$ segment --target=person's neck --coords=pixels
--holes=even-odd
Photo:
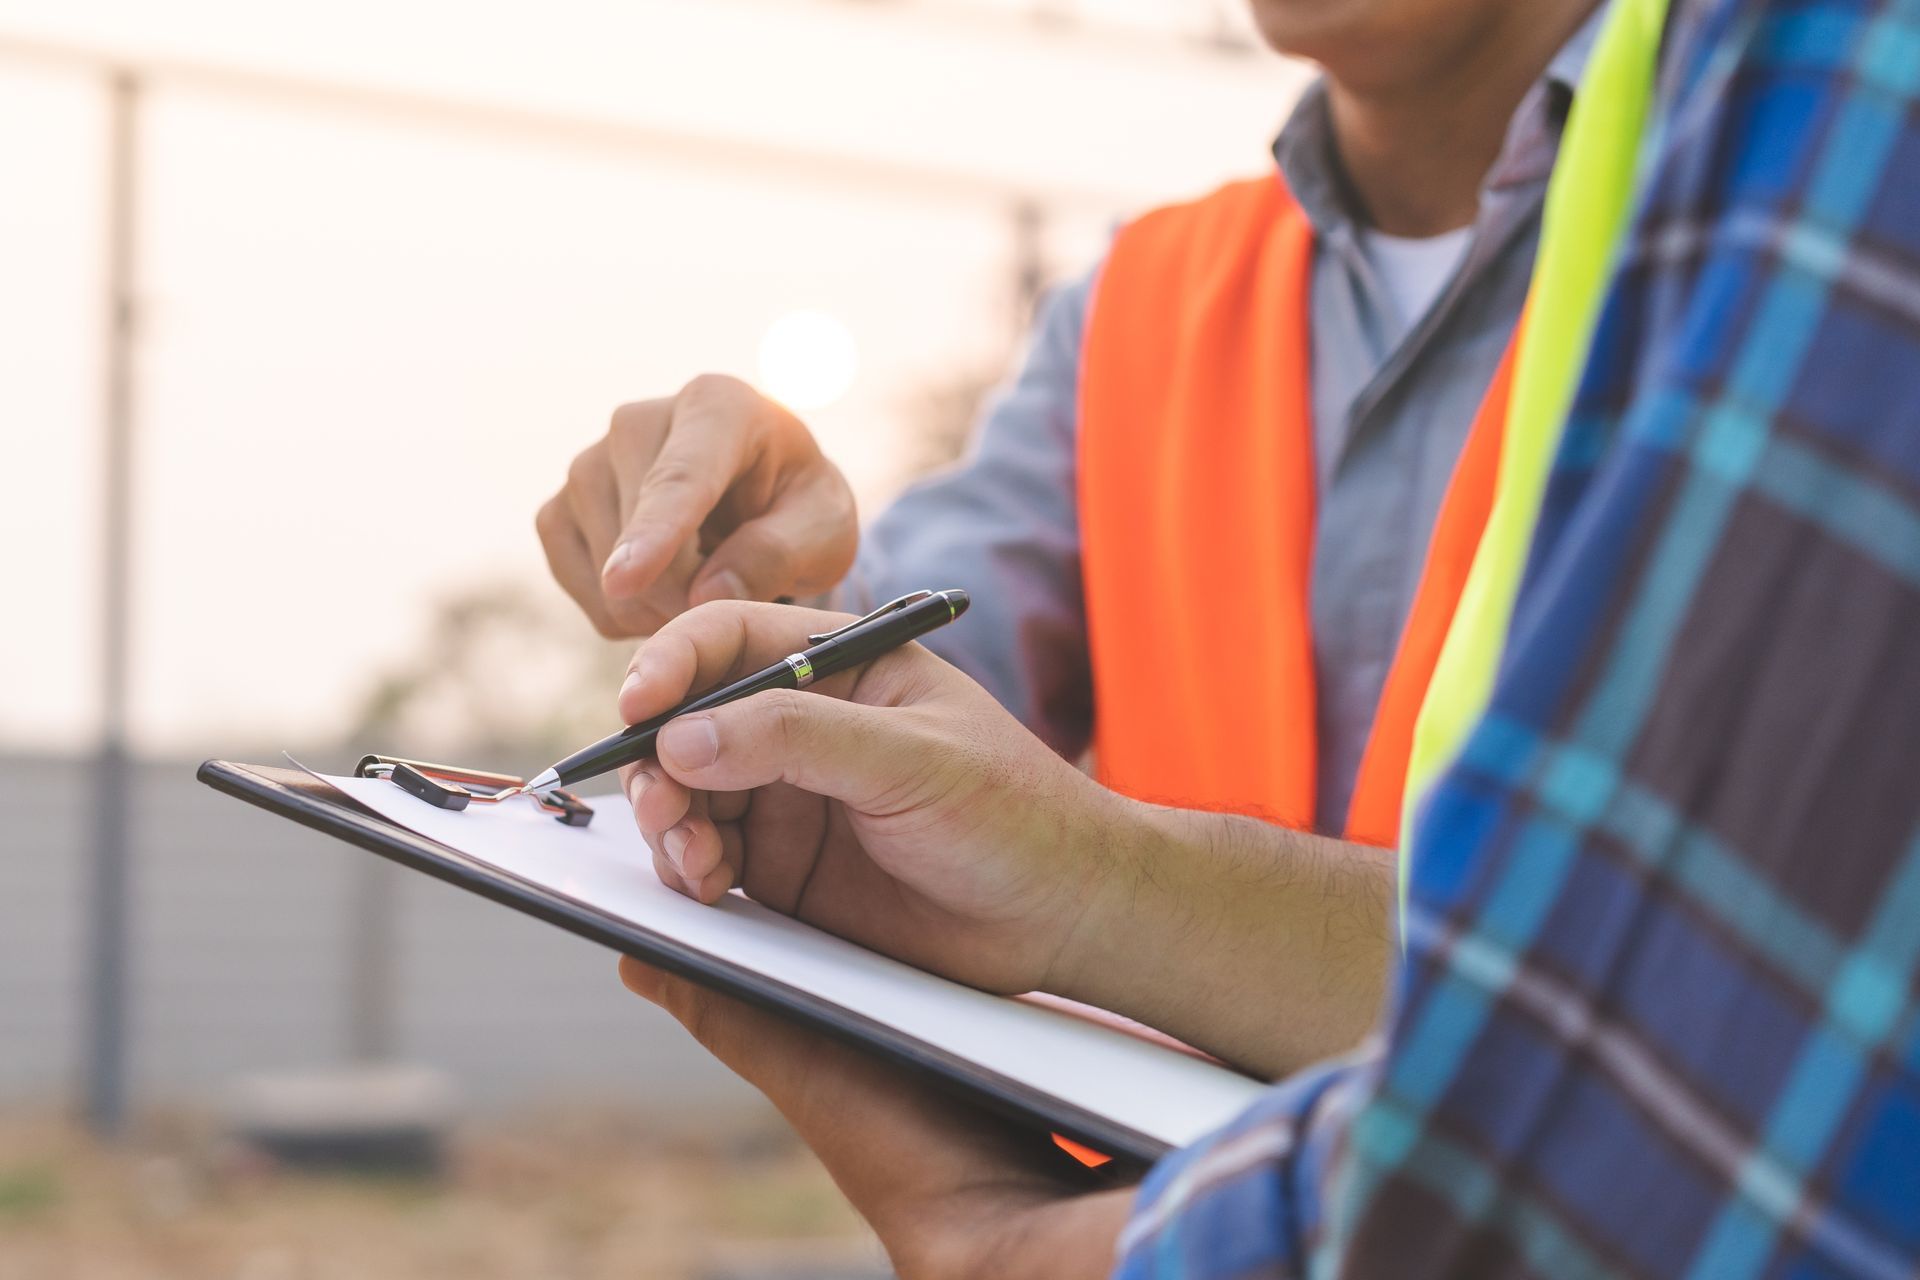
[[[1502,147],[1513,113],[1560,49],[1600,0],[1529,0],[1525,3],[1499,6],[1472,30],[1418,53],[1419,74],[1384,75],[1378,52],[1356,59],[1361,74],[1345,75],[1331,64],[1326,67],[1331,118],[1339,163],[1365,222],[1384,233],[1408,237],[1434,236],[1471,225],[1477,215],[1480,190]]]

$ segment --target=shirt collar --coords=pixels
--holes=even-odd
[[[1545,77],[1546,82],[1561,84],[1570,97],[1582,79],[1608,12],[1615,0],[1603,0],[1562,47],[1549,64]]]
[[[1542,76],[1516,110],[1501,151],[1489,172],[1484,189],[1495,192],[1544,181],[1552,169],[1567,113],[1612,0],[1603,0],[1554,56]],[[1353,223],[1335,157],[1328,96],[1323,79],[1311,82],[1273,145],[1273,155],[1286,182],[1319,234]]]

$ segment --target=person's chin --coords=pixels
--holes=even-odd
[[[1266,41],[1281,53],[1300,53],[1302,43],[1313,43],[1352,27],[1366,11],[1376,6],[1377,0],[1249,0],[1255,24]]]
[[[1282,54],[1323,62],[1377,43],[1381,34],[1393,30],[1395,11],[1432,6],[1435,0],[1339,0],[1250,0],[1252,17],[1266,44]],[[1443,7],[1447,0],[1437,0]]]

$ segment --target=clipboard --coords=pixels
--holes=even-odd
[[[1061,1135],[1114,1158],[1101,1173],[1122,1177],[1135,1173],[1173,1149],[1177,1143],[1001,1071],[795,985],[511,873],[395,822],[315,775],[286,768],[209,759],[195,776],[216,790],[614,950],[797,1021],[886,1060],[1012,1120]],[[1218,1095],[1221,1124],[1264,1086],[1223,1066],[1207,1064],[1208,1083]]]

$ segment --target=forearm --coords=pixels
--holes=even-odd
[[[1123,801],[1107,872],[1073,938],[1065,995],[1135,1018],[1264,1077],[1275,1078],[1354,1046],[1377,1021],[1391,970],[1394,852],[1340,841],[1236,816],[1154,807]]]

